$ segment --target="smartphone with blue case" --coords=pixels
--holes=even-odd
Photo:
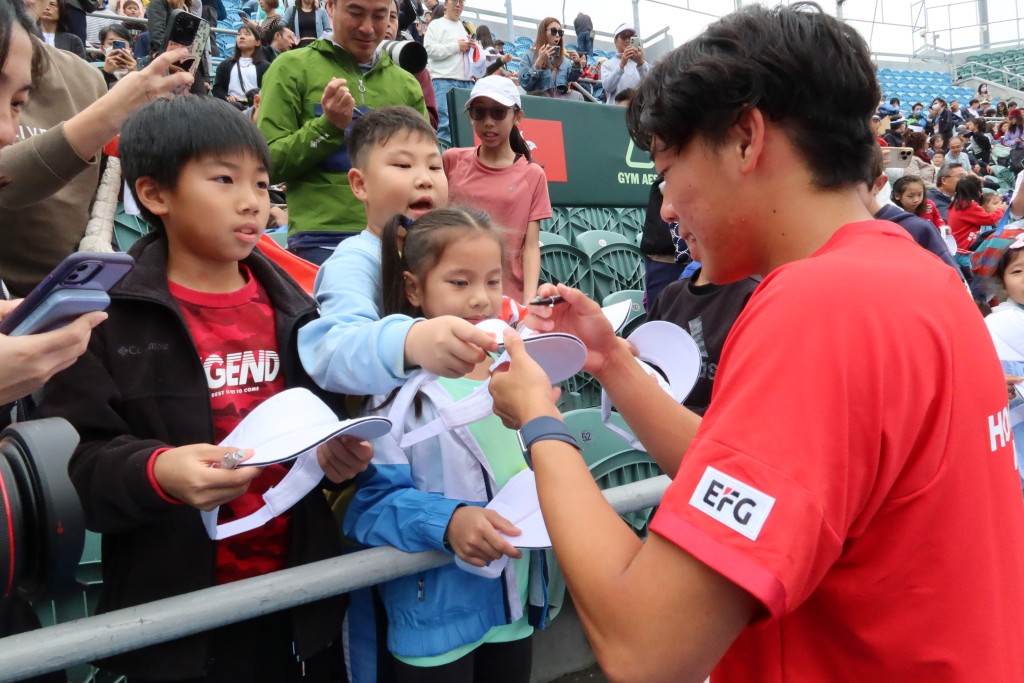
[[[0,333],[10,336],[17,336],[47,332],[66,325],[85,313],[105,310],[110,302],[108,293],[134,266],[134,260],[129,255],[121,253],[105,253],[77,252],[67,257],[10,313],[0,321]]]

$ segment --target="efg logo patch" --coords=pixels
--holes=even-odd
[[[690,500],[690,505],[751,540],[756,540],[775,502],[774,498],[744,483],[709,466],[699,482]]]

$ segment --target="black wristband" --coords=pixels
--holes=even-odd
[[[521,427],[517,433],[526,463],[533,470],[533,465],[530,450],[531,446],[538,441],[549,440],[555,440],[562,441],[580,450],[578,443],[563,422],[557,418],[546,416],[542,416],[529,421]]]

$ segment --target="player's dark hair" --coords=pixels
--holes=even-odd
[[[744,113],[754,108],[788,133],[789,140],[800,152],[818,188],[830,189],[873,181],[870,175],[874,141],[868,123],[881,96],[867,44],[854,28],[824,13],[816,3],[802,2],[770,9],[752,4],[712,24],[700,35],[666,55],[641,82],[627,112],[629,133],[641,148],[649,151],[655,136],[660,150],[682,149],[695,137],[714,147],[724,142],[729,131]],[[822,144],[831,152],[822,155]]]

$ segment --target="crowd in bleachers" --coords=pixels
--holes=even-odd
[[[108,8],[125,21],[91,18],[88,0],[7,0],[0,12],[0,96],[13,105],[0,121],[0,272],[14,296],[24,296],[66,256],[79,249],[129,252],[136,268],[110,291],[110,305],[55,331],[0,339],[2,401],[35,396],[10,415],[65,417],[82,436],[69,468],[91,531],[103,534],[100,612],[128,607],[339,555],[345,536],[356,544],[448,552],[463,563],[113,657],[97,665],[132,681],[412,681],[527,683],[531,678],[532,633],[545,627],[561,601],[552,554],[515,546],[516,525],[484,504],[531,464],[531,443],[557,441],[577,447],[600,486],[677,470],[680,454],[665,461],[638,448],[594,377],[610,372],[635,389],[614,395],[624,416],[654,393],[656,370],[637,371],[621,339],[647,321],[669,322],[691,334],[703,365],[688,398],[664,392],[691,439],[712,401],[712,387],[735,322],[745,320],[740,339],[793,336],[793,347],[815,358],[853,341],[823,338],[796,298],[787,305],[800,330],[776,313],[766,326],[764,288],[801,290],[821,310],[845,306],[826,263],[851,287],[868,251],[886,242],[913,273],[952,299],[966,289],[1001,322],[1024,308],[1024,173],[1024,109],[954,85],[946,73],[878,70],[882,98],[869,121],[837,113],[850,139],[832,140],[851,154],[828,169],[810,159],[781,174],[802,148],[779,131],[797,115],[769,85],[755,105],[685,101],[686,47],[658,66],[648,63],[637,29],[627,21],[614,28],[614,52],[593,49],[594,24],[583,11],[573,20],[574,44],[559,18],[540,19],[535,36],[500,39],[462,19],[464,0],[263,0],[247,3],[231,49],[176,44],[169,29],[183,12],[213,24],[229,19],[217,0],[117,0]],[[552,206],[545,173],[519,128],[530,104],[524,95],[628,105],[627,124],[639,147],[656,151],[660,168],[647,209],[611,213],[613,225],[570,225],[573,209]],[[238,536],[216,540],[214,526],[261,514],[265,495],[290,475],[288,464],[242,467],[253,451],[218,445],[264,400],[301,387],[340,416],[380,415],[394,421],[394,434],[368,442],[338,437],[317,445],[313,456],[324,478],[292,507]],[[592,347],[557,397],[489,402],[488,382],[522,373],[526,322],[546,332],[559,320]],[[747,209],[777,191],[817,212],[857,218],[815,244],[794,244],[781,217],[766,216],[763,233],[746,219],[732,224],[727,204]],[[717,564],[716,594],[747,618],[800,608],[765,577],[748,583]],[[816,503],[788,477],[771,471],[758,486],[782,485],[773,498],[736,481],[735,531],[741,505],[807,495],[788,515],[794,527],[806,523]],[[703,47],[777,41],[776,11],[747,8],[737,30]],[[801,531],[836,557],[871,524],[844,518],[843,540],[831,519]],[[684,128],[718,108],[735,119],[726,142]],[[866,46],[839,41],[835,21],[815,16],[821,37],[867,61]],[[708,548],[715,530],[687,531],[665,514],[658,543],[696,533]],[[845,74],[857,107],[880,93],[861,72]],[[845,376],[836,403],[870,402],[869,387]],[[731,355],[764,389],[772,385],[744,346]],[[616,331],[597,307],[629,301],[630,314]],[[764,409],[732,379],[724,395],[752,413]],[[784,66],[718,94],[733,99],[783,72]],[[642,547],[612,526],[607,534],[624,557]],[[870,298],[895,281],[885,256],[879,282],[863,282]],[[453,148],[455,120],[473,130],[474,146]],[[750,198],[730,198],[721,179],[753,184]],[[495,357],[507,347],[518,367],[494,374]],[[589,620],[594,599],[570,556]],[[752,66],[748,56],[716,76],[728,81]],[[448,110],[454,89],[468,91],[463,113]],[[971,302],[949,301],[951,330]],[[624,430],[615,448],[587,441]],[[1014,391],[1020,366],[1006,366],[1005,386]],[[650,516],[627,518],[634,531],[646,532]],[[811,412],[834,391],[819,379],[820,386]],[[914,471],[908,496],[932,478]],[[700,454],[732,447],[694,440]],[[922,257],[905,233],[946,265]],[[519,421],[525,404],[548,411]],[[898,330],[896,314],[886,317],[884,334]],[[861,435],[850,431],[845,446],[861,448]],[[688,142],[695,134],[709,143],[697,152]],[[679,80],[678,93],[653,79]],[[874,319],[861,302],[856,320]],[[918,440],[900,431],[909,451]],[[704,177],[702,162],[722,173]]]

